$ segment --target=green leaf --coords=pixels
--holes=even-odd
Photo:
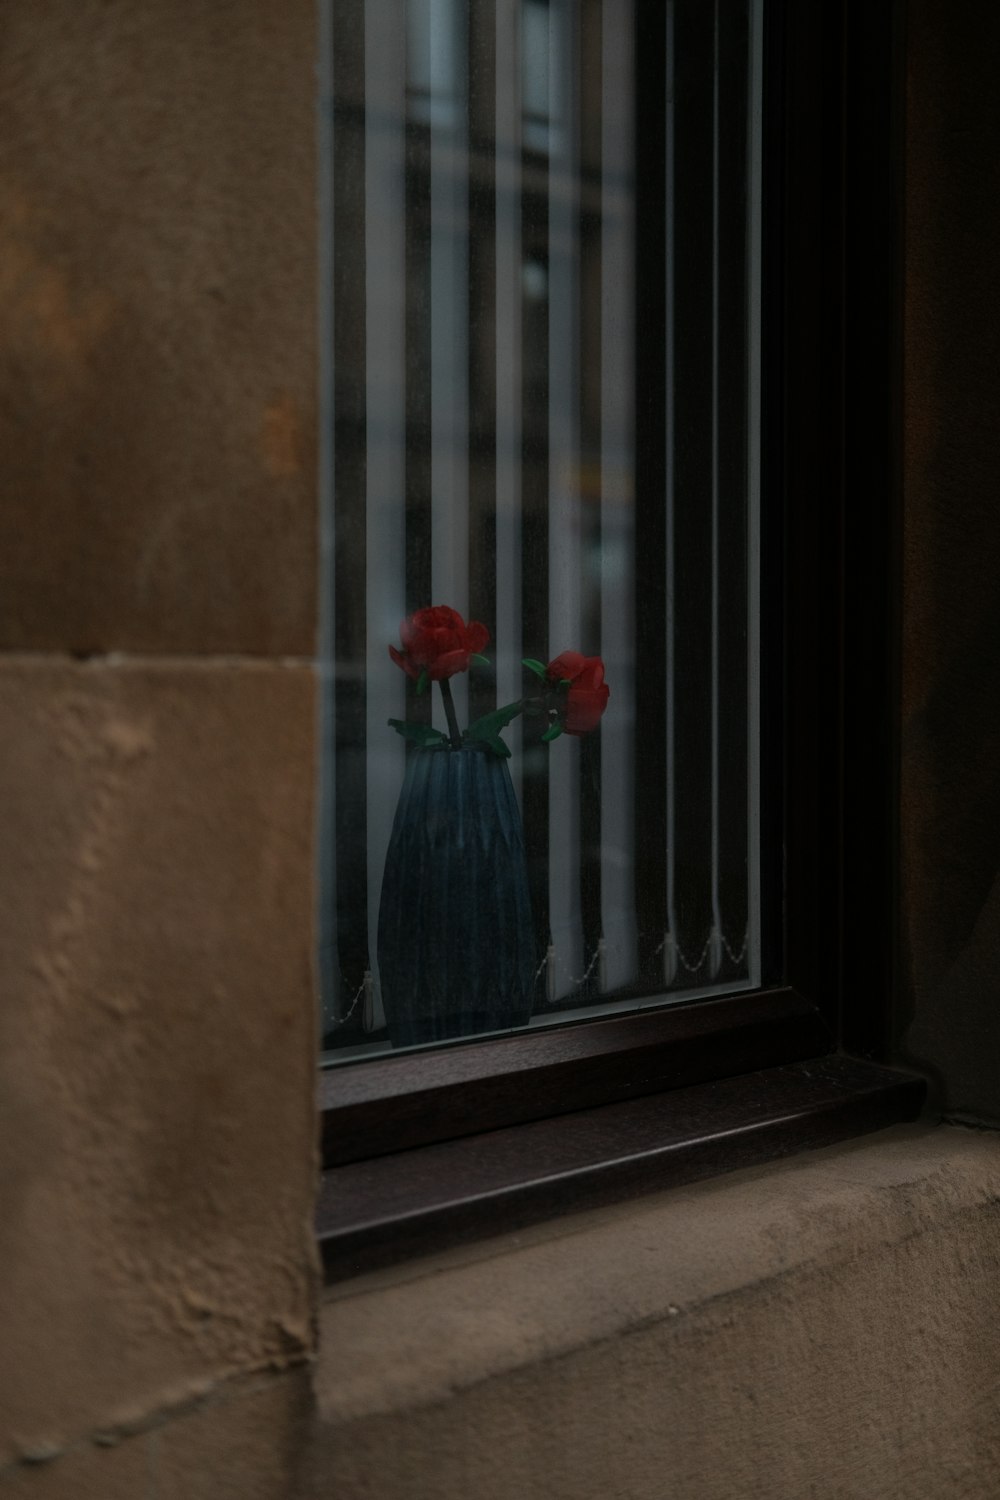
[[[524,708],[521,699],[513,703],[507,705],[481,717],[467,728],[464,736],[465,740],[481,741],[489,744]]]
[[[445,743],[445,736],[438,730],[429,725],[418,723],[401,721],[397,719],[390,718],[387,722],[392,727],[403,737],[421,746],[427,747]]]
[[[470,659],[486,666],[490,665],[489,659],[484,655],[477,653],[472,653]]]
[[[426,669],[423,669],[417,679],[416,692],[419,696],[427,690],[429,681]]]
[[[506,744],[498,735],[483,741],[496,755],[505,758],[509,758],[511,754],[510,748]]]
[[[544,681],[547,677],[546,668],[544,664],[536,659],[526,658],[522,660],[522,665],[529,669],[538,677]]]
[[[547,743],[553,741],[563,733],[563,726],[559,723],[554,723],[549,729],[545,731],[541,737],[542,741]]]

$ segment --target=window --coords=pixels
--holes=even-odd
[[[443,0],[354,4],[336,7],[333,131],[336,229],[333,303],[335,604],[334,608],[329,887],[324,900],[324,1010],[331,1061],[375,1054],[401,1041],[378,951],[394,816],[408,761],[422,752],[389,731],[388,721],[445,727],[436,686],[422,695],[389,661],[401,618],[433,602],[485,623],[491,658],[448,680],[463,726],[534,691],[523,657],[548,661],[567,649],[601,656],[614,695],[599,732],[546,745],[547,717],[520,715],[501,731],[523,828],[532,921],[498,938],[526,949],[529,1025],[761,984],[758,715],[762,0],[679,1],[640,23],[657,34],[665,68],[642,82],[657,119],[637,118],[636,19],[631,1],[510,0],[470,7]],[[660,329],[654,344],[635,335],[652,322]],[[449,961],[440,944],[426,968]]]
[[[915,1085],[835,1059],[800,1076],[781,1067],[834,1050],[843,984],[824,947],[842,951],[843,717],[819,682],[840,683],[847,568],[842,569],[842,373],[843,182],[839,5],[789,8],[773,0],[476,0],[337,0],[331,32],[332,231],[329,618],[322,952],[328,1155],[355,1222],[327,1235],[343,1261],[370,1242],[379,1219],[454,1221],[453,1169],[472,1223],[488,1198],[530,1211],[526,1158],[541,1149],[574,1202],[582,1141],[667,1107],[703,1140],[707,1079],[716,1123],[731,1111],[760,1136],[765,1095],[779,1120],[806,1113],[817,1078],[827,1124],[914,1108]],[[526,694],[522,660],[572,649],[602,655],[613,694],[598,735],[550,739],[567,718],[550,683],[546,711],[507,728],[530,898],[530,1008],[507,1027],[479,1018],[452,1048],[406,1053],[421,1033],[393,1031],[378,913],[398,793],[421,751],[390,732],[387,720],[447,732],[423,675],[397,672],[387,655],[402,615],[445,602],[488,627],[490,666],[455,676],[457,718],[472,723]],[[434,1151],[437,1208],[391,1209],[393,1160],[402,1152]],[[382,1209],[361,1204],[373,1181],[349,1163],[381,1155]],[[511,934],[481,926],[475,943],[493,956]],[[440,943],[421,959],[428,986],[445,962]],[[657,1127],[665,1150],[677,1143],[664,1116]],[[756,1104],[738,1081],[755,1072]],[[600,1177],[600,1150],[583,1176]]]

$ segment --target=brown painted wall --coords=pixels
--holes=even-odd
[[[1000,277],[996,274],[1000,237],[1000,94],[995,83],[1000,50],[1000,11],[985,0],[912,0],[908,7],[906,283],[903,763],[902,767],[903,915],[909,1024],[904,1036],[907,1057],[934,1077],[938,1100],[947,1111],[1000,1125]]]
[[[158,1500],[228,1494],[286,1499],[304,1447],[315,1289],[313,1252],[315,1006],[312,964],[316,515],[314,12],[310,1],[275,6],[262,0],[149,0],[139,6],[95,0],[9,0],[0,30],[0,436],[5,485],[0,517],[0,1204],[0,1486],[20,1496]]]

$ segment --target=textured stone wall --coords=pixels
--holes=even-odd
[[[0,437],[6,500],[0,512],[0,640],[6,649],[310,655],[314,648],[315,590],[315,17],[306,0],[276,6],[261,0],[157,0],[137,6],[105,0],[8,0],[0,40],[0,202],[3,219],[0,295],[4,358]]]
[[[920,1495],[995,1500],[1000,1462],[1000,1306],[994,1293],[1000,1268],[1000,1153],[992,1136],[956,1128],[901,1127],[874,1137],[507,1237],[392,1274],[374,1275],[331,1296],[322,1313],[323,1356],[318,1381],[320,1500],[645,1500],[913,1500]]]
[[[313,1239],[315,1010],[313,964],[314,641],[316,549],[314,11],[310,2],[9,0],[0,30],[0,348],[0,809],[0,1489],[48,1500],[190,1500],[205,1494],[287,1499],[304,1445],[315,1287]]]
[[[0,807],[0,1490],[41,1500],[290,1500],[315,1433],[308,1360],[314,1351],[313,885],[316,359],[314,106],[315,13],[304,0],[6,0],[0,37]],[[781,1197],[797,1164],[613,1212],[589,1246],[576,1222],[548,1227],[550,1249],[480,1246],[475,1263],[406,1274],[415,1292],[352,1293],[327,1313],[316,1493],[403,1495],[729,1495],[992,1494],[997,1466],[996,1189],[985,1135],[977,1156],[908,1175],[867,1142],[844,1165]],[[908,47],[903,816],[907,1056],[934,1073],[940,1100],[954,1112],[1000,1123],[1000,692],[1000,422],[1000,282],[997,278],[1000,20],[986,0],[909,0]],[[693,1236],[696,1195],[717,1206]]]

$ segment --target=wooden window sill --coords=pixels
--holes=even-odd
[[[670,1186],[683,1184],[836,1142],[917,1117],[924,1101],[925,1085],[921,1078],[834,1054],[726,1078],[336,1166],[324,1174],[317,1214],[317,1230],[327,1280],[338,1280],[447,1247]]]

